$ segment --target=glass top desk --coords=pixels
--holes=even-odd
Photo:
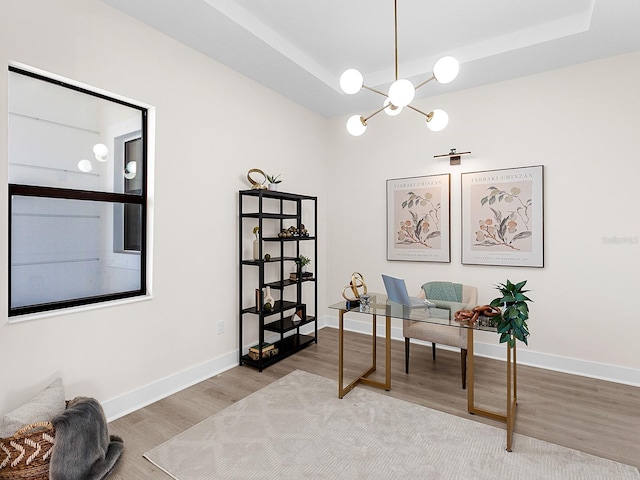
[[[339,341],[338,360],[339,366],[338,395],[341,399],[359,383],[387,390],[391,390],[391,319],[396,318],[405,321],[417,321],[449,326],[453,328],[467,328],[467,397],[469,413],[483,416],[507,423],[507,450],[511,451],[517,401],[517,382],[516,349],[506,343],[507,357],[506,414],[493,412],[475,407],[474,395],[474,331],[479,330],[496,332],[490,321],[481,317],[477,323],[462,322],[454,320],[454,313],[459,310],[472,308],[476,306],[456,302],[434,301],[436,307],[408,307],[388,300],[385,294],[370,293],[370,306],[368,311],[361,311],[359,306],[348,308],[344,300],[328,307],[339,311]],[[344,316],[347,313],[372,316],[372,362],[370,367],[344,387]],[[376,369],[376,340],[377,316],[385,317],[385,378],[382,382],[368,378]]]

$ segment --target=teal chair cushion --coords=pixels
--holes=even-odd
[[[427,299],[434,300],[440,300],[454,302],[462,302],[462,284],[449,282],[428,282],[422,285],[422,287]]]

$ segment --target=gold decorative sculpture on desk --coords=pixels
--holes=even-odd
[[[343,298],[349,302],[354,302],[358,301],[361,295],[365,295],[367,292],[367,287],[363,277],[359,272],[353,272],[351,277],[351,281],[349,285],[345,286],[342,292]],[[347,297],[347,291],[350,291],[354,296],[353,298]],[[364,289],[362,293],[357,290],[360,288]]]

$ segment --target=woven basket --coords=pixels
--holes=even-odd
[[[16,432],[11,438],[0,438],[0,480],[48,480],[50,459],[55,439],[54,427],[51,422],[38,422],[26,426]]]

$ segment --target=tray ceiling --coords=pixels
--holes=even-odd
[[[394,13],[392,0],[268,0],[101,0],[106,3],[224,64],[325,117],[378,109],[382,98],[370,91],[351,96],[341,93],[338,82],[342,71],[351,67],[359,69],[364,75],[366,85],[385,91],[394,78]],[[640,50],[640,2],[636,0],[497,0],[454,0],[443,2],[420,0],[398,0],[398,51],[400,76],[419,83],[429,77],[435,60],[445,55],[453,55],[461,62],[460,76],[452,84],[442,85],[432,83],[418,90],[418,98],[472,87],[607,57]]]

